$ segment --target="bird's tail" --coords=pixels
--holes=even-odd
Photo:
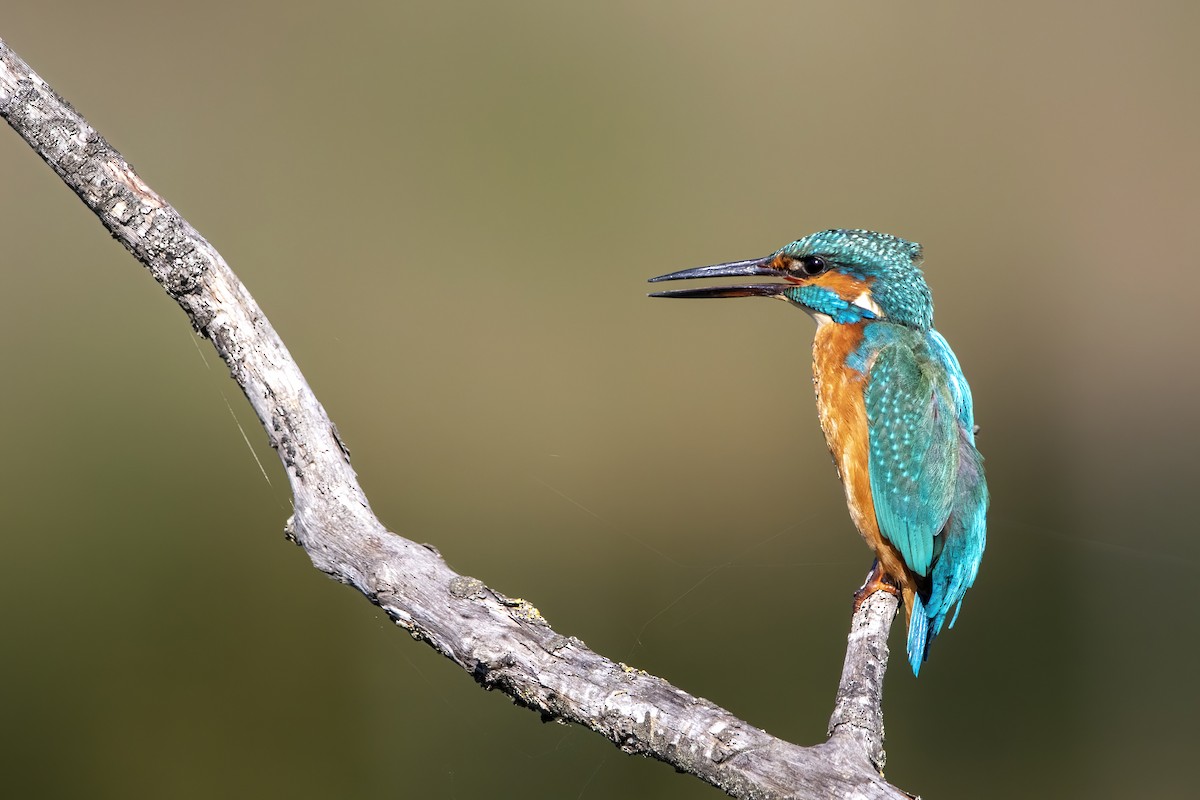
[[[920,666],[927,659],[930,646],[941,625],[931,626],[931,621],[919,593],[913,591],[910,602],[912,606],[909,610],[909,625],[907,637],[907,652],[909,661],[915,676],[919,675]]]
[[[906,601],[911,603],[907,641],[907,654],[915,676],[919,674],[920,665],[927,659],[932,643],[943,627],[947,615],[946,611],[932,606],[926,602],[929,598],[922,598],[920,592],[913,592],[910,601],[906,595]],[[962,607],[959,601],[958,608]]]

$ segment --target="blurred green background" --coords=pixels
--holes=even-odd
[[[815,419],[809,376],[810,320],[778,304],[647,301],[645,277],[685,267],[764,254],[797,236],[826,227],[871,227],[924,242],[938,316],[974,387],[993,496],[987,559],[957,628],[940,639],[919,682],[895,659],[886,687],[889,779],[928,798],[1187,796],[1194,788],[1197,632],[1191,577],[1200,560],[1192,496],[1197,475],[1196,239],[1200,187],[1200,6],[1185,2],[948,4],[944,3],[139,3],[120,0],[6,6],[0,35],[74,105],[221,251],[268,312],[340,429],[377,513],[396,531],[437,545],[454,568],[535,603],[558,630],[712,700],[789,741],[822,741],[843,652],[850,600],[872,560],[853,531]],[[0,583],[0,773],[11,797],[720,797],[718,792],[659,763],[628,757],[581,728],[545,725],[409,639],[355,593],[324,578],[281,536],[290,501],[281,467],[225,369],[159,288],[7,127],[0,134],[0,338],[4,579]]]

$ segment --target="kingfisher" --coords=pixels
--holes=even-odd
[[[819,421],[844,490],[850,517],[877,558],[867,579],[855,595],[855,610],[873,592],[883,590],[901,596],[907,615],[907,656],[916,676],[948,616],[953,628],[965,594],[976,578],[985,546],[988,496],[981,456],[976,447],[972,395],[958,360],[943,336],[933,328],[933,301],[922,272],[922,246],[892,235],[857,229],[821,231],[796,240],[765,257],[683,270],[651,278],[651,282],[709,278],[773,277],[779,282],[717,285],[653,293],[652,297],[693,298],[767,297],[781,299],[812,316],[817,326],[813,344],[813,377]]]

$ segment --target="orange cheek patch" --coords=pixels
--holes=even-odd
[[[870,282],[852,277],[843,273],[835,271],[829,271],[807,281],[807,283],[824,287],[834,292],[840,297],[851,303],[865,292],[869,292]]]

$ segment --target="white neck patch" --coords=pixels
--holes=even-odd
[[[871,312],[877,318],[882,319],[886,316],[880,307],[871,297],[869,293],[865,291],[853,300],[852,304],[863,309]]]

